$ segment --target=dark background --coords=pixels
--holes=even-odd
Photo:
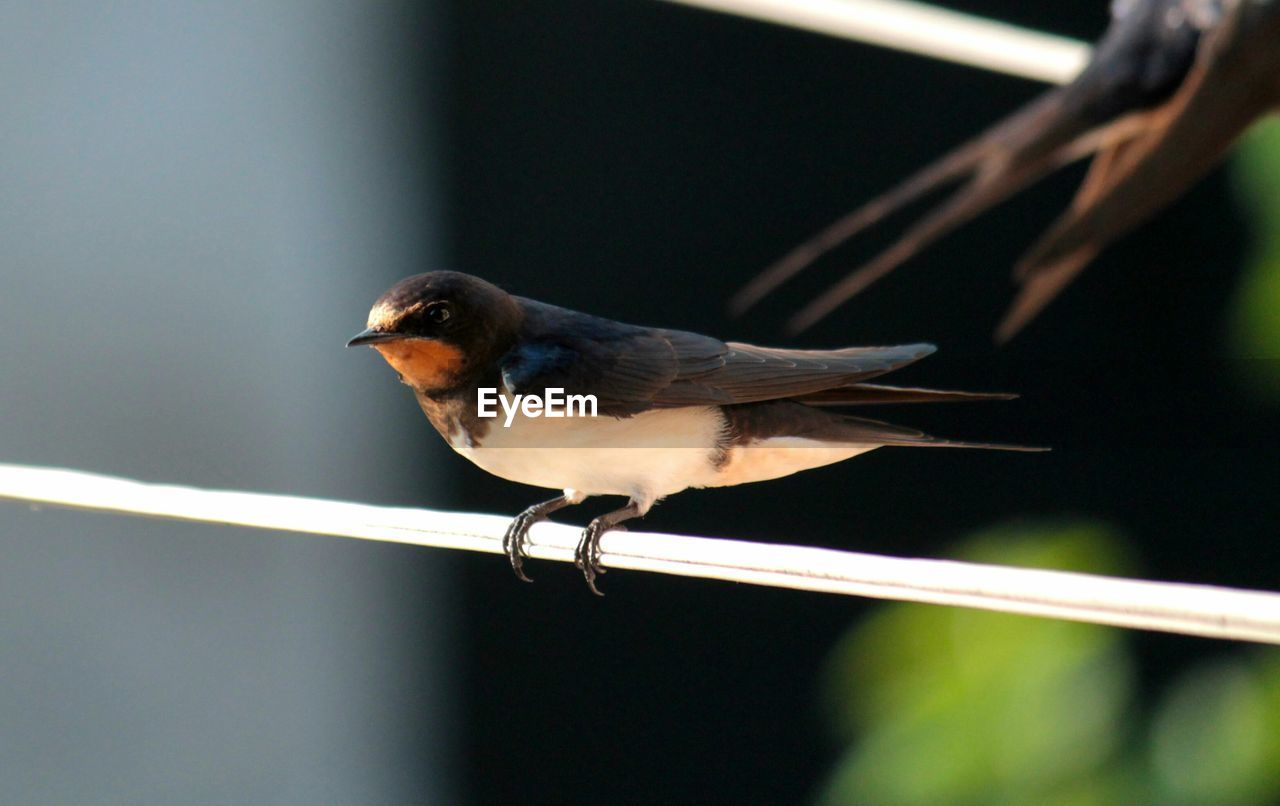
[[[1032,82],[660,3],[634,2],[466,3],[452,8],[446,168],[451,263],[523,295],[636,323],[698,330],[740,340],[813,347],[934,340],[941,351],[893,380],[944,387],[1018,391],[1019,402],[887,412],[887,418],[952,436],[1053,445],[1046,455],[886,449],[850,463],[761,485],[680,494],[651,511],[643,529],[829,546],[910,556],[935,556],[972,529],[1026,519],[1083,516],[1105,520],[1131,536],[1144,573],[1155,578],[1274,588],[1280,507],[1273,462],[1280,439],[1280,418],[1237,390],[1222,338],[1246,237],[1222,174],[1212,177],[1172,210],[1107,252],[1009,347],[996,349],[989,334],[1013,295],[1008,273],[1017,256],[1067,203],[1081,170],[1068,170],[951,236],[797,340],[780,335],[784,317],[886,239],[907,216],[839,251],[740,321],[728,318],[723,303],[749,276],[818,228],[1040,92]],[[492,556],[453,557],[465,582],[468,780],[479,802],[793,802],[812,794],[836,757],[814,694],[819,667],[839,635],[874,603],[619,571],[605,577],[603,600],[591,598],[572,569],[534,563],[535,586],[518,585]],[[949,6],[1091,40],[1105,25],[1104,3],[968,2]],[[450,462],[460,487],[451,507],[513,514],[544,495],[488,477],[438,445],[426,461]],[[1151,692],[1180,664],[1222,644],[1146,633],[1138,638]],[[561,519],[579,523],[595,513],[591,503]]]
[[[831,255],[743,320],[729,319],[723,304],[748,278],[812,232],[1044,90],[1032,82],[649,0],[462,1],[231,0],[215,3],[58,1],[0,6],[0,315],[0,461],[72,467],[153,481],[513,515],[548,493],[490,477],[448,449],[377,356],[340,346],[363,325],[370,302],[399,277],[443,266],[478,274],[519,294],[613,318],[768,344],[816,347],[934,341],[940,352],[892,378],[897,383],[1022,393],[1014,402],[871,411],[871,415],[953,437],[1053,446],[1051,454],[886,449],[835,467],[736,489],[684,492],[654,508],[638,529],[935,557],[989,526],[1099,521],[1130,538],[1135,572],[1154,578],[1276,589],[1280,413],[1239,381],[1259,366],[1227,344],[1233,303],[1251,241],[1225,171],[1214,175],[1171,210],[1109,250],[1009,347],[994,348],[990,334],[1014,292],[1008,276],[1015,259],[1068,202],[1082,170],[1072,167],[949,237],[797,340],[781,334],[786,316],[898,232],[910,212]],[[881,603],[615,570],[596,599],[568,565],[531,562],[535,585],[520,584],[497,556],[1,504],[0,515],[0,803],[795,803],[819,793],[844,750],[820,684],[836,641]],[[1243,651],[1228,643],[1127,631],[1140,656],[1141,706],[1161,699],[1188,663]],[[948,6],[1092,40],[1106,24],[1105,0],[1031,4],[971,1]],[[618,503],[601,499],[561,514],[576,525]],[[1137,716],[1120,733],[1143,737],[1148,724]]]

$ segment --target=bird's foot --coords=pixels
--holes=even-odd
[[[596,578],[608,572],[600,563],[600,540],[603,534],[612,530],[626,531],[626,527],[608,522],[604,517],[593,520],[584,530],[575,552],[575,565],[582,570],[588,586],[592,593],[598,596],[604,596],[596,584]]]
[[[525,547],[528,532],[532,525],[545,517],[537,517],[534,511],[537,507],[531,507],[518,515],[507,528],[503,540],[503,549],[509,560],[513,571],[517,578],[525,582],[534,581],[523,570],[523,563],[526,556]]]
[[[568,494],[529,507],[518,515],[509,526],[504,535],[503,542],[503,549],[517,578],[526,582],[532,582],[531,578],[523,572],[523,563],[526,556],[525,547],[529,530],[535,524],[545,520],[553,513],[563,508],[581,502],[583,495]]]

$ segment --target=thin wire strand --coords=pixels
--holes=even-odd
[[[610,567],[828,593],[933,603],[1227,639],[1280,643],[1280,594],[1186,584],[1130,580],[1074,573],[991,566],[963,562],[897,558],[795,546],[635,532],[612,532],[602,539],[603,564]],[[0,498],[94,510],[500,554],[508,517],[365,505],[319,499],[152,484],[79,471],[0,463]],[[571,562],[580,531],[564,524],[541,523],[530,532],[529,555],[535,559]],[[494,573],[510,573],[495,564]]]
[[[1092,51],[1089,45],[1079,41],[908,0],[666,0],[678,4],[764,21],[804,30],[864,42],[1049,83],[1066,83],[1080,72]]]

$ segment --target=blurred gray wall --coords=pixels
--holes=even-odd
[[[410,480],[430,471],[389,433],[429,436],[385,367],[366,351],[343,351],[374,297],[394,279],[434,261],[439,221],[431,162],[433,90],[422,82],[437,59],[431,7],[310,0],[202,3],[94,2],[0,3],[0,461],[69,466],[162,481],[404,503],[427,499],[434,491]],[[448,650],[452,595],[433,553],[335,540],[0,505],[0,803],[417,803],[455,800]]]

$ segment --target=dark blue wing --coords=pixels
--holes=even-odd
[[[512,393],[543,393],[548,388],[562,388],[566,394],[595,394],[599,413],[627,417],[652,408],[734,404],[796,397],[849,385],[881,375],[931,353],[935,348],[925,344],[828,350],[788,350],[725,342],[695,333],[632,326],[522,299],[527,321],[520,342],[500,361],[503,383]]]

